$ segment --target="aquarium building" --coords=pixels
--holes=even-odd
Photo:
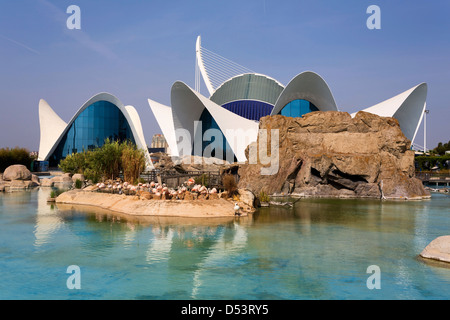
[[[269,76],[255,72],[202,47],[200,36],[196,43],[195,83],[193,88],[180,81],[174,82],[170,94],[170,106],[148,99],[149,106],[167,142],[167,150],[173,156],[179,157],[195,155],[241,162],[246,161],[245,151],[249,144],[256,141],[259,133],[259,120],[264,116],[281,115],[291,117],[301,117],[306,114],[317,111],[340,111],[330,88],[324,79],[315,72],[307,71],[298,74],[286,85]],[[105,139],[116,140],[130,140],[140,148],[145,150],[149,169],[153,168],[143,133],[140,118],[135,108],[131,106],[125,106],[113,95],[106,93],[100,93],[88,100],[73,117],[69,123],[64,122],[43,99],[39,104],[40,138],[39,161],[49,161],[51,167],[56,165],[69,154],[94,149],[103,145]],[[382,116],[397,118],[404,135],[413,143],[426,108],[427,84],[422,83],[392,98],[362,110]],[[205,85],[208,93],[201,93],[201,79]]]
[[[196,45],[196,64],[195,85],[194,89],[179,81],[174,83],[171,90],[171,107],[152,100],[148,100],[151,109],[167,141],[173,156],[199,155],[207,157],[221,155],[225,160],[225,155],[232,153],[235,160],[242,162],[246,161],[245,150],[250,143],[256,141],[258,133],[258,124],[261,117],[272,115],[282,115],[290,117],[300,117],[313,111],[339,111],[333,95],[328,85],[322,77],[315,72],[307,71],[296,75],[286,86],[271,77],[254,72],[202,47],[199,36]],[[394,97],[362,111],[369,112],[382,116],[393,117],[397,119],[405,136],[413,143],[426,107],[427,83],[422,83]],[[209,96],[200,93],[201,78],[206,86]],[[221,132],[221,137],[208,135],[209,129],[217,129],[213,132]],[[186,139],[189,135],[191,139],[186,145]],[[219,152],[211,152],[211,148]]]

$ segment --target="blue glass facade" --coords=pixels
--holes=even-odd
[[[247,119],[259,121],[261,118],[270,114],[273,108],[273,105],[264,102],[251,100],[242,100],[238,101],[234,101],[221,106],[234,113]]]
[[[315,111],[319,111],[319,110],[315,105],[310,102],[306,100],[298,99],[299,100],[294,100],[289,103],[283,108],[279,114],[289,117],[301,117],[305,114]]]
[[[107,101],[98,101],[89,106],[79,114],[61,140],[54,152],[50,157],[51,165],[56,165],[62,159],[73,153],[81,152],[87,150],[92,150],[103,145],[106,139],[122,141],[129,140],[135,143],[131,129],[125,117],[119,108],[115,105]]]
[[[220,158],[224,160],[230,160],[226,158],[228,152],[233,155],[234,161],[232,158],[231,161],[237,162],[237,160],[233,153],[229,144],[227,140],[219,127],[217,123],[206,108],[205,108],[201,115],[199,120],[202,124],[202,156],[204,151],[206,147],[214,142],[215,136],[209,141],[203,141],[203,137],[205,137],[205,132],[210,129],[216,129],[220,131],[222,135],[222,141],[223,141],[221,150],[215,149],[210,153],[214,157]],[[220,157],[220,151],[223,154]],[[193,155],[195,151],[193,148]]]

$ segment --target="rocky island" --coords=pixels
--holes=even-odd
[[[420,254],[420,258],[421,257],[425,259],[437,261],[447,263],[450,267],[450,236],[441,236],[432,241]]]
[[[234,203],[223,198],[210,200],[165,200],[149,199],[144,195],[140,195],[131,196],[96,192],[94,191],[72,190],[59,195],[56,200],[56,204],[96,207],[114,212],[133,216],[176,217],[199,218],[235,217]],[[239,215],[242,216],[247,216],[248,211],[242,208]]]

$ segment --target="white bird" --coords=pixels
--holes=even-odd
[[[234,209],[235,211],[235,215],[240,215],[239,212],[240,208],[238,204],[239,203],[235,203]]]

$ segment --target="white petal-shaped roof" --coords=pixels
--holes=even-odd
[[[403,133],[413,143],[423,117],[426,106],[427,90],[427,83],[422,83],[394,97],[361,111],[369,112],[384,117],[393,117],[398,120]],[[357,114],[353,112],[352,117],[353,117]]]
[[[286,105],[292,101],[301,99],[309,101],[317,107],[321,111],[338,111],[336,103],[329,87],[323,78],[316,73],[309,71],[301,73],[292,79],[282,92],[279,97],[272,111],[271,115],[277,115]]]
[[[157,122],[160,127],[168,145],[170,149],[171,156],[175,156],[178,157],[179,155],[176,138],[172,112],[172,107],[164,105],[155,101],[148,99],[148,102]]]
[[[67,125],[54,111],[47,102],[43,98],[39,102],[39,111],[40,133],[40,138],[39,153],[38,160],[43,162],[47,158],[58,139],[63,133]]]
[[[249,120],[237,115],[232,112],[225,109],[192,89],[182,82],[179,81],[174,83],[171,92],[171,101],[174,126],[175,130],[180,129],[188,130],[191,136],[194,137],[195,131],[195,121],[199,120],[203,111],[207,109],[218,125],[228,142],[238,161],[242,162],[246,161],[245,152],[245,147],[252,142],[256,141],[257,137],[259,124],[255,121]],[[246,135],[237,137],[235,134],[239,132]]]

